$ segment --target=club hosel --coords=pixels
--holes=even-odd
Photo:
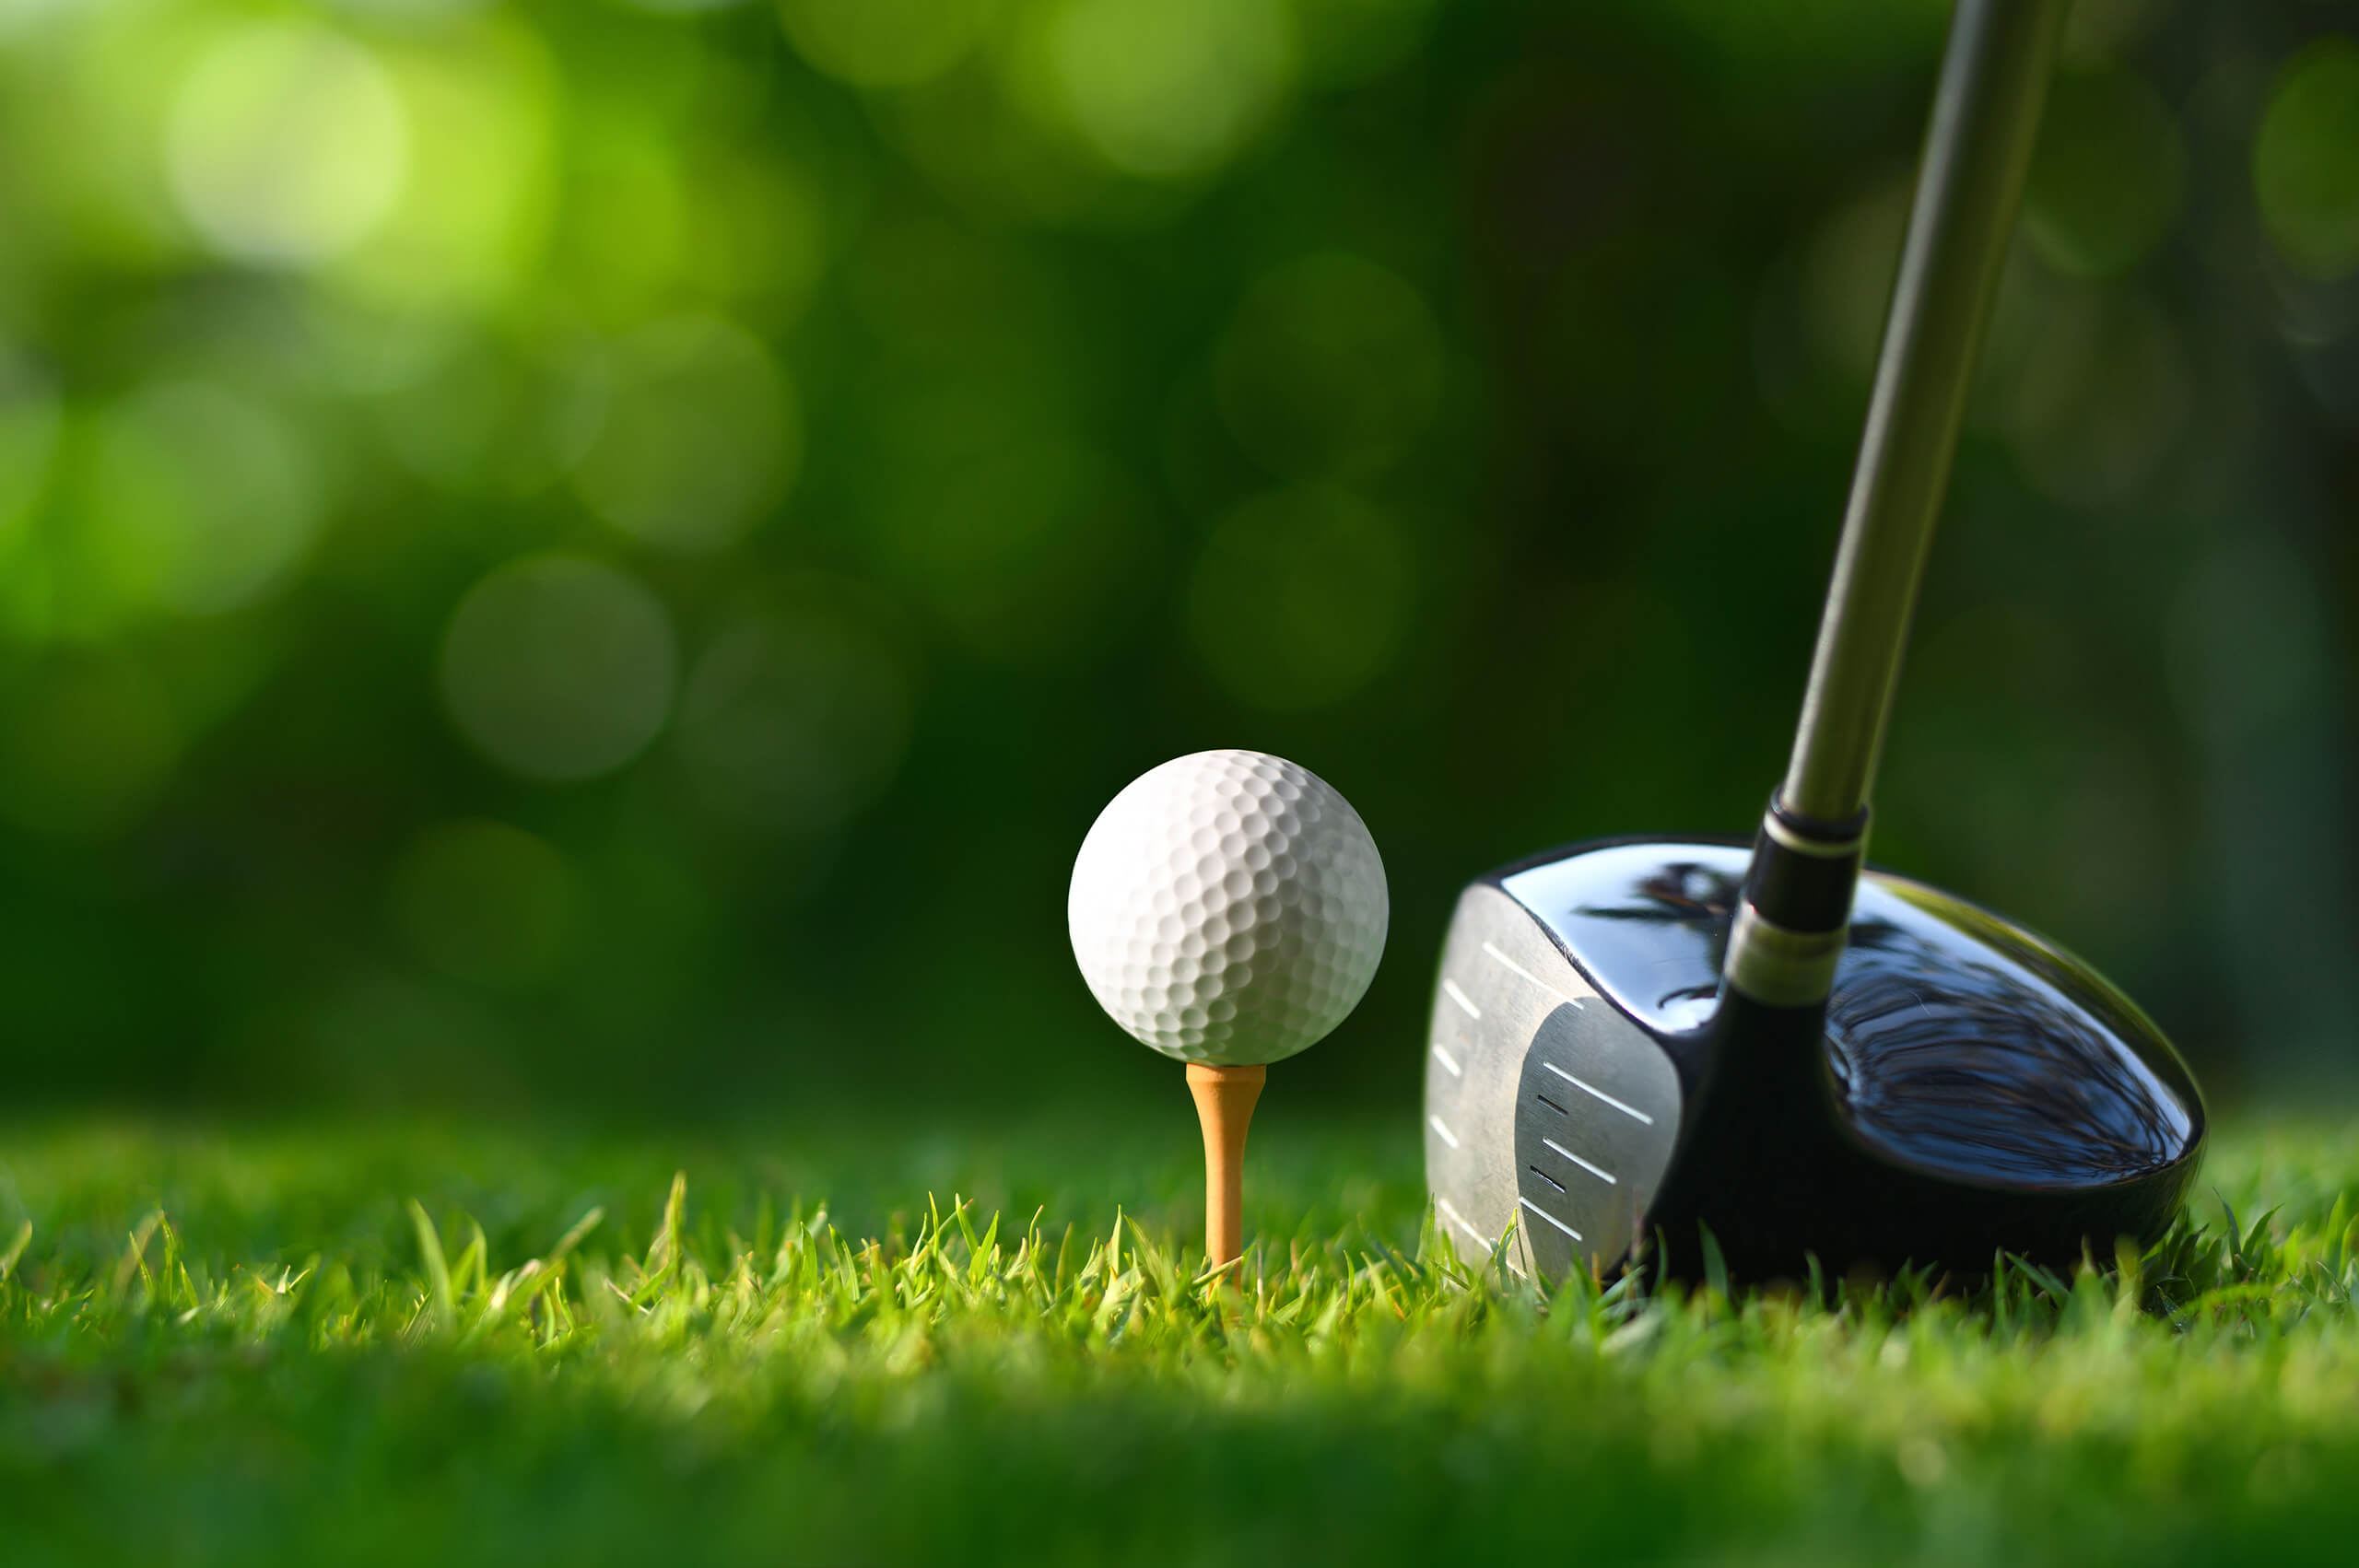
[[[1724,984],[1754,1000],[1773,1007],[1807,1007],[1825,1001],[1844,947],[1865,843],[1869,814],[1864,807],[1850,821],[1832,825],[1792,812],[1774,798],[1763,819],[1731,932],[1723,971]]]

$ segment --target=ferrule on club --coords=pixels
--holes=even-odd
[[[1763,1004],[1780,1007],[1810,1007],[1826,1000],[1847,940],[1852,901],[1864,855],[1868,813],[1863,809],[1847,823],[1827,824],[1796,813],[1774,799],[1764,817],[1731,930],[1722,976],[1730,988]]]
[[[1210,1265],[1217,1269],[1235,1262],[1241,1253],[1242,1160],[1251,1117],[1267,1077],[1264,1064],[1234,1066],[1191,1062],[1187,1065],[1187,1079],[1202,1124],[1205,1161],[1206,1250]]]

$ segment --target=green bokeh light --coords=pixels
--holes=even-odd
[[[2067,504],[2092,509],[2134,503],[2161,472],[2185,431],[2196,400],[2189,354],[2172,322],[2147,299],[2073,292],[2061,295],[2042,310],[2010,392],[2013,443],[2023,472],[2039,490]]]
[[[453,493],[516,497],[543,493],[572,473],[604,426],[611,399],[613,372],[605,345],[586,331],[559,329],[537,340],[496,339],[459,333],[440,341],[421,366],[382,368],[392,385],[370,388],[373,417],[391,453],[402,465],[440,489]]]
[[[391,212],[408,175],[409,123],[390,76],[371,53],[323,27],[262,21],[226,31],[198,56],[174,97],[167,135],[167,157],[173,190],[184,214],[209,243],[235,258],[267,264],[309,264],[351,249]]]
[[[470,820],[429,825],[405,848],[393,872],[389,898],[392,915],[405,940],[434,968],[465,982],[503,989],[530,988],[547,982],[562,961],[574,919],[575,879],[561,854],[541,837],[503,823]]]
[[[987,0],[779,0],[779,10],[787,34],[811,64],[847,82],[864,88],[902,88],[931,80],[953,66],[978,42],[992,7]]]
[[[600,324],[627,327],[645,319],[673,297],[692,252],[693,199],[682,165],[681,148],[662,125],[628,109],[592,117],[568,144],[562,206],[552,242],[559,287]]]
[[[2321,279],[2340,278],[2359,268],[2359,44],[2347,38],[2329,38],[2313,44],[2283,67],[2271,91],[2253,152],[2254,183],[2261,215],[2279,252],[2300,273]]]
[[[677,655],[670,616],[663,603],[636,579],[610,567],[573,556],[545,556],[514,562],[493,572],[471,590],[453,613],[442,648],[441,673],[444,697],[460,730],[491,758],[525,778],[555,782],[593,778],[621,767],[654,738],[670,716]]]
[[[2126,272],[2152,252],[2178,214],[2185,180],[2186,157],[2181,135],[2168,107],[2153,86],[2124,69],[2061,74],[2051,89],[2025,189],[2024,228],[2049,264],[2074,276],[2107,277]]]
[[[1327,89],[1369,82],[1394,69],[1414,55],[1430,22],[1434,0],[1295,0],[1292,8],[1297,27],[1304,77],[1308,86]]]
[[[1237,440],[1266,466],[1280,474],[1363,473],[1397,461],[1430,423],[1438,399],[1442,374],[1443,341],[1422,298],[1400,276],[1362,257],[1325,252],[1287,263],[1258,281],[1216,351],[1216,382],[1223,411]]]
[[[178,759],[182,741],[164,689],[136,657],[123,652],[78,650],[53,655],[7,673],[0,685],[0,817],[37,834],[70,839],[103,838],[133,825],[166,786]]]
[[[1048,56],[1074,128],[1089,146],[1118,170],[1150,178],[1184,178],[1208,174],[1241,150],[1277,116],[1290,93],[1296,66],[1291,17],[1282,0],[1064,0],[1048,21]]]
[[[1209,673],[1235,698],[1254,708],[1281,712],[1319,708],[1351,698],[1367,686],[1398,655],[1415,603],[1416,560],[1410,541],[1394,519],[1341,490],[1321,486],[1273,492],[1250,501],[1225,518],[1210,535],[1190,581],[1186,620],[1197,655]]]
[[[864,594],[845,585],[805,579],[766,592],[724,622],[700,654],[682,693],[678,742],[699,800],[718,816],[759,832],[807,835],[840,826],[874,800],[898,772],[909,743],[916,695],[910,654]]]
[[[313,446],[266,406],[219,385],[183,380],[151,386],[107,411],[88,438],[78,508],[64,522],[81,536],[122,597],[186,613],[213,614],[241,607],[285,585],[321,528],[325,498]]]
[[[46,379],[32,367],[0,349],[0,551],[11,547],[24,532],[46,486],[63,425],[60,402]]]
[[[365,298],[393,308],[483,310],[532,281],[554,215],[557,89],[553,68],[538,38],[518,24],[492,18],[436,29],[429,43],[404,40],[379,51],[405,128],[405,176],[396,199],[337,267],[340,279]]]
[[[758,522],[792,485],[801,461],[803,442],[800,407],[792,386],[759,342],[728,322],[700,317],[665,320],[638,329],[615,345],[609,366],[609,390],[603,418],[574,478],[581,496],[601,516],[627,535],[661,548],[697,554],[731,545]]]
[[[1832,214],[1813,237],[1804,257],[1801,307],[1809,341],[1828,366],[1862,383],[1872,372],[1912,192],[1909,181],[1896,181],[1881,184]]]

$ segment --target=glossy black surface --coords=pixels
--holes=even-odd
[[[2047,1187],[2108,1182],[2154,1173],[2188,1156],[2197,1141],[2202,1112],[2192,1081],[2164,1036],[2129,1000],[2070,954],[1936,889],[1884,873],[1867,872],[1859,887],[1848,943],[1827,1007],[1823,1046],[1836,1107],[1860,1140],[1896,1163],[1986,1185]],[[1504,875],[1500,883],[1542,917],[1600,989],[1657,1033],[1684,1035],[1707,1027],[1715,1009],[1723,945],[1748,855],[1734,845],[1657,843],[1609,846]]]
[[[1735,843],[1656,841],[1578,847],[1513,867],[1490,879],[1535,915],[1602,994],[1648,1030],[1677,1066],[1687,1094],[1678,1146],[1645,1226],[1664,1240],[1673,1270],[1694,1271],[1698,1235],[1708,1227],[1739,1275],[1796,1274],[1805,1253],[1837,1270],[1858,1261],[1985,1269],[1998,1250],[2061,1262],[2125,1236],[2150,1241],[2170,1223],[2200,1161],[2206,1119],[2193,1080],[2155,1025],[2095,972],[2053,945],[1935,889],[1877,872],[1861,877],[1847,949],[1825,1008],[1779,1009],[1719,993],[1718,972],[1748,851]]]

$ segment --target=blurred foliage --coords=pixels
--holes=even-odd
[[[1744,832],[1780,766],[1844,490],[1945,10],[1940,4],[1438,4],[1432,0],[0,0],[0,957],[16,1094],[745,1110],[858,1089],[933,1101],[1176,1087],[1093,1014],[1064,949],[1062,881],[1097,805],[1172,753],[1247,744],[1294,755],[1352,796],[1386,849],[1397,902],[1391,958],[1362,1013],[1292,1072],[1338,1096],[1407,1097],[1432,943],[1464,878],[1546,844],[1609,831]],[[2109,968],[2230,1086],[2349,1058],[2350,643],[2359,482],[2359,18],[2335,6],[2083,0],[2073,18],[1887,758],[1876,852],[2047,930]]]

